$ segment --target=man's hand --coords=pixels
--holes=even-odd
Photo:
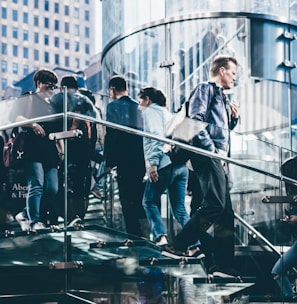
[[[297,222],[297,215],[287,215],[283,218],[283,222],[284,221],[290,224],[296,224]]]
[[[238,104],[234,103],[236,102],[231,102],[230,104],[231,114],[233,117],[238,118],[239,116],[239,110],[238,112],[239,107]]]
[[[158,181],[158,177],[157,166],[151,166],[148,172],[148,176],[149,182],[156,182]]]

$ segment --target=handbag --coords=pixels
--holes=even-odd
[[[3,151],[3,163],[5,167],[10,168],[17,169],[22,168],[25,158],[25,144],[28,133],[25,131],[18,131],[18,128],[14,128],[11,133],[10,137],[8,138],[4,144]]]
[[[198,86],[192,91],[188,100],[182,106],[178,112],[173,115],[166,123],[166,136],[186,144],[200,148],[201,146],[200,138],[200,134],[204,134],[209,126],[208,119],[212,108],[215,101],[215,97],[214,90],[216,89],[216,85],[213,83],[209,83],[209,96],[210,100],[205,117],[205,121],[200,121],[192,119],[188,117],[189,101],[192,97],[199,86]],[[191,152],[178,146],[172,145],[174,146],[166,147],[166,148],[173,164],[177,164],[179,165],[185,163],[190,159],[193,152]]]
[[[193,139],[200,131],[204,130],[207,125],[206,123],[195,120],[188,117],[188,113],[189,101],[186,101],[178,112],[172,115],[171,118],[167,121],[165,126],[166,130],[166,136],[170,138],[189,145],[193,145]],[[173,164],[179,165],[184,164],[191,158],[192,152],[190,151],[175,145],[171,145],[165,144],[165,151],[169,156]]]

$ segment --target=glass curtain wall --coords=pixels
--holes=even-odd
[[[175,112],[188,97],[197,83],[208,79],[209,64],[216,54],[228,54],[237,58],[239,63],[238,78],[234,88],[228,92],[230,99],[236,100],[240,107],[241,118],[238,126],[232,134],[232,158],[247,164],[275,174],[281,174],[280,167],[284,160],[296,153],[296,107],[293,101],[296,96],[296,70],[293,63],[297,61],[296,54],[296,3],[292,1],[255,1],[248,1],[202,1],[169,1],[157,3],[145,2],[148,8],[154,7],[156,12],[165,14],[158,19],[146,19],[132,18],[136,15],[144,16],[142,8],[135,4],[133,11],[123,10],[121,22],[122,29],[112,41],[106,38],[102,57],[103,81],[106,90],[109,78],[116,73],[126,76],[129,82],[129,91],[134,98],[140,88],[147,85],[156,86],[164,90],[170,99],[170,110]],[[262,204],[263,195],[274,195],[285,194],[283,184],[277,179],[231,164],[234,183],[232,190],[235,211],[261,230],[267,232],[267,236],[272,242],[276,241],[273,233],[269,234],[270,226],[274,227],[282,214],[284,205]],[[127,29],[125,19],[133,19],[135,27]],[[103,1],[103,9],[111,14],[110,3]],[[149,8],[145,18],[154,16]],[[160,3],[164,11],[155,9],[160,7]],[[286,38],[286,33],[290,33],[290,38]],[[123,8],[127,1],[122,1]]]

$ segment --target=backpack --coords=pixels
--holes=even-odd
[[[28,133],[25,131],[18,131],[18,128],[13,128],[13,129],[10,136],[11,137],[5,136],[9,138],[4,142],[3,151],[3,163],[5,167],[10,168],[17,169],[21,168],[24,164],[26,154],[25,151],[25,144]]]

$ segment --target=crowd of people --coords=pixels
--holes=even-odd
[[[240,275],[235,266],[234,253],[234,215],[230,194],[230,180],[228,163],[216,158],[195,153],[189,153],[184,161],[176,163],[162,141],[146,136],[142,137],[133,133],[75,118],[68,117],[67,130],[81,129],[81,136],[68,139],[66,151],[64,139],[53,140],[49,138],[49,133],[62,132],[64,125],[63,119],[46,120],[22,125],[22,132],[26,132],[24,172],[27,185],[26,203],[22,211],[14,215],[22,231],[44,229],[50,226],[58,226],[58,217],[67,217],[67,225],[83,222],[87,210],[90,192],[102,199],[97,183],[92,186],[92,167],[100,162],[104,163],[104,173],[108,174],[115,168],[120,200],[126,232],[133,235],[150,239],[161,251],[163,255],[170,257],[188,257],[200,259],[208,273],[213,275],[240,279]],[[231,88],[236,80],[238,62],[233,56],[219,55],[210,64],[209,81],[198,83],[187,100],[185,95],[184,100],[187,105],[187,117],[201,125],[187,143],[191,145],[224,156],[230,156],[230,132],[237,124],[239,119],[238,104],[230,101],[223,91]],[[33,79],[37,91],[25,93],[28,103],[16,102],[11,111],[10,118],[11,122],[25,121],[47,114],[62,113],[64,109],[64,88],[67,87],[67,111],[73,112],[96,118],[101,118],[102,109],[96,108],[96,101],[91,91],[79,87],[77,79],[74,75],[63,76],[60,81],[54,71],[43,68],[35,73]],[[105,109],[106,121],[149,133],[162,138],[166,137],[166,124],[173,116],[169,111],[166,96],[162,90],[149,86],[138,89],[137,100],[129,95],[127,79],[120,75],[114,75],[109,82],[109,96],[111,100]],[[297,246],[296,241],[291,248],[277,260],[272,270],[273,277],[279,286],[284,297],[294,300],[297,298],[288,275],[289,271],[295,267]],[[170,209],[180,228],[175,235],[169,237],[162,215],[162,196],[167,192]],[[297,211],[294,206],[286,216],[287,223],[293,224],[297,222]],[[67,180],[68,196],[67,216],[64,207],[64,180]],[[187,191],[191,193],[192,198],[189,211],[185,201]],[[67,155],[67,177],[64,171],[65,151]],[[212,234],[208,233],[212,226]]]
[[[150,238],[160,248],[164,255],[177,257],[184,256],[202,258],[209,273],[213,275],[239,277],[234,265],[234,219],[228,179],[228,164],[218,159],[192,153],[189,160],[181,164],[174,163],[164,148],[164,142],[148,137],[144,137],[110,127],[106,127],[103,141],[103,157],[105,164],[105,172],[109,173],[112,168],[116,168],[119,197],[122,208],[124,221],[127,233],[142,237]],[[29,124],[22,127],[28,132],[27,155],[24,169],[28,187],[25,208],[15,216],[23,230],[36,230],[57,224],[58,216],[63,216],[61,191],[63,178],[64,144],[63,140],[49,140],[48,133],[62,131],[62,119]],[[211,62],[209,82],[199,83],[193,91],[188,102],[188,117],[195,121],[205,123],[206,127],[199,130],[191,140],[190,144],[227,157],[230,151],[230,131],[236,126],[239,116],[237,104],[227,99],[223,90],[231,88],[236,80],[237,62],[234,57],[220,55]],[[140,89],[137,96],[138,101],[129,96],[127,81],[120,74],[111,78],[109,82],[109,95],[111,99],[106,108],[106,121],[143,131],[162,137],[166,137],[166,123],[170,117],[165,94],[159,88],[145,87]],[[84,135],[79,138],[68,139],[67,144],[68,174],[67,179],[69,190],[68,225],[83,220],[86,213],[91,186],[91,163],[98,139],[97,125],[87,121],[69,118],[67,122],[67,129],[81,129]],[[49,104],[54,114],[63,112],[63,92],[53,93],[59,82],[57,75],[53,71],[46,69],[41,69],[33,75],[37,94]],[[67,110],[97,118],[99,113],[91,99],[80,91],[75,76],[67,75],[60,80],[61,90],[67,86]],[[180,226],[179,232],[170,240],[161,215],[162,195],[167,191],[171,211]],[[192,187],[200,190],[190,212],[186,209],[185,198],[189,181],[189,172],[195,181]],[[14,122],[33,118],[32,114],[27,111],[14,117]],[[208,235],[208,229],[213,225],[213,236]],[[149,226],[149,234],[145,228]]]

